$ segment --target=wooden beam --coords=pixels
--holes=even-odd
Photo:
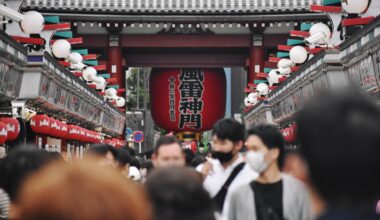
[[[210,47],[217,48],[236,48],[249,47],[251,39],[249,35],[123,35],[121,41],[121,46],[129,48],[142,48],[140,47],[149,48],[160,48],[164,47],[171,48],[176,48],[180,47],[185,48],[195,48],[193,47],[202,48]]]

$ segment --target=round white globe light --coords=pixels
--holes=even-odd
[[[277,67],[279,68],[288,69],[286,68],[291,68],[294,64],[290,59],[282,59],[278,62]]]
[[[71,52],[69,56],[69,58],[68,58],[70,63],[75,64],[82,63],[83,59],[82,55],[77,52]]]
[[[106,81],[103,77],[99,76],[95,76],[97,77],[93,78],[93,82],[98,83],[105,83]]]
[[[68,58],[70,54],[71,47],[70,43],[66,40],[61,39],[56,41],[55,41],[53,45],[52,46],[52,52],[55,57],[60,58]]]
[[[21,20],[20,25],[23,32],[29,34],[36,34],[40,33],[43,29],[45,20],[44,21],[44,17],[38,12],[34,11],[28,11],[22,16],[25,17]]]
[[[96,77],[97,72],[95,68],[91,67],[89,67],[85,68],[82,72],[82,76],[85,81],[93,81]]]
[[[247,96],[250,101],[252,101],[256,99],[257,99],[258,95],[257,93],[253,92],[251,94],[250,92],[248,96]]]
[[[107,88],[109,89],[105,90],[105,96],[109,98],[111,98],[117,96],[117,90],[114,88]]]
[[[321,22],[315,24],[310,28],[309,32],[310,36],[311,36],[315,35],[319,33],[323,33],[324,37],[324,38],[318,41],[319,44],[326,44],[331,38],[332,34],[330,28],[325,24]]]
[[[120,96],[117,96],[116,94],[114,95],[111,97],[110,96],[111,99],[116,101],[119,97]]]
[[[258,100],[257,97],[258,99],[258,94],[255,92],[251,93],[247,96],[249,102],[253,105],[257,104]]]
[[[300,64],[304,63],[307,60],[308,54],[307,50],[303,47],[301,46],[294,46],[290,51],[290,59],[293,63]]]
[[[265,96],[269,93],[269,86],[265,83],[259,83],[256,88],[258,95]]]
[[[347,1],[342,1],[342,6],[343,10],[347,12],[347,13],[354,14],[360,14],[364,12],[365,12],[369,5],[369,0],[345,0]],[[378,0],[374,0],[376,1]]]
[[[126,102],[124,98],[122,97],[118,97],[116,100],[116,106],[119,107],[124,107]]]
[[[106,84],[106,80],[102,77],[95,77],[93,80],[94,84],[95,83],[97,91],[98,90],[103,90],[105,88]]]
[[[278,74],[276,70],[271,70],[268,75],[268,79],[267,77],[270,86],[272,86],[274,84],[278,84],[279,82],[279,78],[281,78],[281,75]]]
[[[70,68],[78,71],[82,71],[83,69],[87,67],[87,65],[86,65],[81,62],[78,63],[69,65],[71,66],[70,67]]]
[[[247,96],[244,100],[244,105],[247,107],[249,107],[253,105],[248,98]]]

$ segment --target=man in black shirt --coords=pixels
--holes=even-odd
[[[253,170],[259,173],[259,177],[248,185],[244,185],[232,193],[230,203],[231,204],[227,213],[229,220],[281,220],[285,219],[294,220],[307,220],[311,219],[311,213],[309,196],[307,190],[301,182],[290,176],[282,173],[280,170],[283,165],[284,149],[284,139],[280,131],[274,125],[257,125],[248,130],[248,136],[245,144],[247,148],[246,162],[250,165]]]
[[[255,201],[262,199],[264,204],[271,204],[271,206],[272,210],[279,219],[283,219],[283,209],[282,205],[283,197],[283,184],[282,180],[279,181],[274,183],[266,184],[261,183],[256,181],[251,184],[255,184],[256,189],[254,195]],[[262,203],[258,202],[255,203],[256,210],[261,210],[265,208],[266,207],[262,207]],[[262,216],[261,212],[257,212],[257,219],[266,219]],[[258,198],[260,194],[261,198]]]

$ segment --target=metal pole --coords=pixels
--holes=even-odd
[[[137,88],[137,105],[136,109],[140,109],[139,103],[140,105],[139,100],[139,90],[140,76],[140,68],[138,68],[137,81],[137,85],[136,90]]]
[[[139,153],[142,153],[142,145],[140,141],[139,144]]]
[[[145,113],[147,110],[147,97],[146,93],[147,89],[147,72],[145,69],[143,72],[143,86],[145,93],[144,92],[143,102],[143,106]]]
[[[148,92],[147,83],[147,76],[148,72],[147,69],[144,69],[143,74],[143,86],[144,90],[143,105],[144,110],[143,113],[143,121],[144,119],[143,131],[146,136],[147,133],[148,124],[147,119],[147,90]],[[144,143],[144,149],[147,149],[146,145],[147,145],[145,141]]]

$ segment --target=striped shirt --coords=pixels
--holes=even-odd
[[[6,192],[4,192],[0,187],[0,218],[2,218],[7,219],[8,217],[10,204],[10,200],[9,197]]]

